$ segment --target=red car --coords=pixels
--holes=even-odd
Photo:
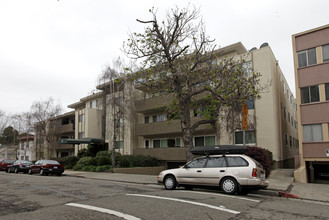
[[[0,159],[0,170],[3,171],[7,171],[9,166],[16,160],[6,159]]]
[[[31,176],[34,173],[40,173],[40,175],[48,175],[49,173],[56,174],[58,175],[56,176],[61,176],[64,171],[64,166],[59,163],[58,161],[52,160],[39,160],[33,165],[31,165],[28,171],[28,172]]]

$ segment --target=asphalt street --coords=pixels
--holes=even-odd
[[[229,196],[214,190],[197,189],[192,191],[188,191],[180,189],[172,191],[164,190],[163,186],[146,184],[128,183],[107,180],[83,178],[68,176],[47,176],[19,174],[10,174],[0,171],[0,211],[1,219],[72,219],[192,219],[326,219],[329,215],[328,203],[312,203],[284,198],[254,194],[246,196]]]

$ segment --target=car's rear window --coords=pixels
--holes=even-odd
[[[3,164],[4,163],[13,163],[15,161],[13,160],[4,160]]]
[[[56,161],[49,160],[45,160],[44,159],[43,164],[49,164],[60,165],[60,163]]]
[[[247,166],[249,165],[247,161],[241,157],[235,157],[227,156],[228,167],[234,167]]]

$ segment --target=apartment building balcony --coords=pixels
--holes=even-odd
[[[156,122],[152,123],[140,124],[136,125],[136,135],[139,136],[157,135],[172,134],[180,134],[181,132],[181,121],[179,120],[168,120],[170,121]],[[209,124],[204,124],[206,125],[200,125],[197,129],[197,131],[213,131],[217,129],[213,126]],[[201,119],[199,118],[201,117],[194,117],[192,118],[191,119],[191,123],[192,125]]]
[[[71,122],[70,124],[67,124],[58,126],[57,130],[58,132],[56,133],[62,133],[60,134],[65,133],[70,133],[75,131],[74,126]]]
[[[135,106],[136,112],[141,113],[146,113],[154,111],[164,106],[168,105],[172,102],[173,98],[173,96],[171,95],[167,95],[165,96],[156,96],[139,100],[135,101]]]
[[[182,162],[186,162],[187,160],[186,155],[185,148],[181,147],[176,147],[172,148],[138,148],[134,149],[134,155],[143,155],[148,156],[148,155],[156,158],[161,161],[173,161],[178,162],[176,161]]]

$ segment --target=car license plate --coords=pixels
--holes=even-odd
[[[52,169],[49,169],[49,171],[52,171]]]
[[[54,168],[55,169],[57,169],[56,165]]]

